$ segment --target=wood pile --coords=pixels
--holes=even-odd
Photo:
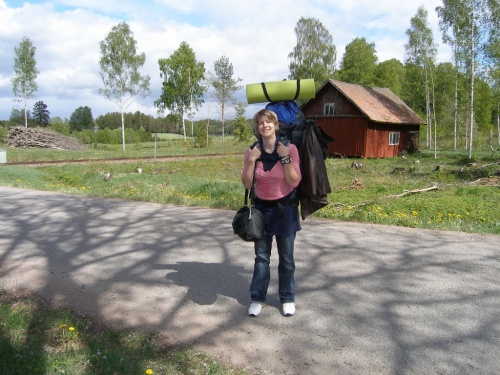
[[[7,145],[11,147],[30,148],[46,148],[60,150],[83,150],[87,148],[74,138],[65,136],[56,132],[51,131],[39,128],[27,128],[23,126],[16,126],[11,127],[7,135]]]

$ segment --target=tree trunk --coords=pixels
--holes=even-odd
[[[427,128],[427,147],[432,150],[432,118],[430,106],[430,98],[429,79],[429,75],[427,63],[426,61],[424,66],[425,74],[425,79],[426,101],[426,106]]]
[[[434,123],[434,156],[436,160],[437,158],[437,126],[436,115],[435,94],[435,89],[434,76],[433,72],[431,72],[431,76],[432,94],[432,107]]]
[[[473,151],[473,146],[474,124],[474,98],[475,64],[475,42],[474,40],[475,36],[474,32],[475,18],[475,7],[474,3],[472,7],[471,20],[472,29],[471,44],[471,107],[470,126],[470,130],[469,135],[470,133],[469,150],[469,159],[472,159]]]
[[[24,116],[25,124],[25,128],[27,128],[27,97],[26,88],[24,88]]]
[[[125,142],[125,134],[124,119],[124,115],[123,106],[121,106],[121,118],[122,136],[122,150],[124,153],[126,149]]]
[[[184,109],[184,105],[182,105],[181,115],[182,119],[182,126],[183,132],[184,142],[185,146],[187,142],[186,132],[185,123],[184,115],[185,111]]]
[[[498,144],[500,147],[500,103],[498,103],[497,106],[497,132]]]
[[[224,103],[222,103],[221,110],[222,129],[222,143],[224,143],[225,133],[225,107]]]
[[[455,88],[455,93],[454,114],[454,150],[458,149],[457,148],[458,134],[458,82],[459,78],[458,71],[458,64],[456,61],[455,66],[457,73],[456,72]]]

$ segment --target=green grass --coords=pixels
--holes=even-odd
[[[499,155],[486,152],[479,154],[470,166],[465,152],[441,152],[439,159],[434,159],[433,152],[423,152],[415,156],[410,156],[406,159],[396,158],[356,160],[364,164],[358,171],[350,167],[355,159],[342,159],[328,158],[326,162],[332,193],[328,196],[330,204],[314,215],[322,218],[420,228],[496,234],[500,234],[500,218],[495,207],[500,207],[500,170]],[[243,190],[239,178],[242,165],[242,153],[225,155],[215,158],[192,158],[162,161],[151,159],[142,159],[131,162],[118,162],[108,163],[103,160],[97,160],[84,164],[75,164],[40,166],[15,166],[7,165],[0,167],[0,184],[4,185],[69,193],[143,201],[208,207],[235,210],[242,204]],[[437,185],[437,190],[409,195],[400,198],[392,197],[406,191],[426,188]],[[103,177],[105,173],[111,173],[111,180],[105,181]],[[232,145],[243,152],[245,145]],[[392,173],[399,167],[403,172]],[[440,170],[435,171],[437,165],[443,166]],[[137,173],[137,168],[142,168],[142,174]]]
[[[58,150],[35,148],[2,148],[6,153],[7,163],[46,161],[71,160],[102,160],[118,158],[149,158],[178,155],[227,154],[241,152],[245,149],[246,145],[235,142],[232,137],[226,137],[223,144],[219,138],[213,138],[212,142],[209,147],[199,148],[193,147],[192,139],[188,138],[185,144],[182,136],[169,134],[159,134],[159,138],[156,143],[152,142],[137,144],[127,144],[125,153],[120,145],[96,144],[88,145],[88,149],[80,151]]]
[[[0,374],[7,375],[28,374],[32,375],[53,374],[114,374],[118,375],[157,374],[245,374],[242,370],[230,368],[201,353],[188,348],[175,347],[159,334],[155,333],[131,332],[103,327],[89,318],[67,309],[52,309],[32,294],[22,291],[7,291],[3,289],[0,292]]]

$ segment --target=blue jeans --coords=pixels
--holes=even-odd
[[[294,273],[295,269],[294,254],[294,244],[296,233],[284,235],[275,235],[279,257],[278,273],[279,277],[279,298],[281,303],[290,302],[294,302]],[[265,302],[266,300],[268,287],[270,279],[270,261],[273,236],[264,234],[263,238],[255,242],[255,259],[253,276],[250,288],[250,292],[252,301]]]

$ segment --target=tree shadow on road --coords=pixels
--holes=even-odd
[[[245,307],[249,300],[248,290],[253,264],[253,249],[231,233],[231,212],[116,200],[7,189],[0,195],[0,281],[30,287],[57,305],[69,306],[109,324],[123,328],[168,333],[184,343],[201,343],[223,353],[233,351],[249,364],[260,364],[266,372],[337,373],[377,372],[391,374],[428,373],[492,373],[498,369],[500,322],[500,292],[497,243],[485,236],[471,236],[461,233],[449,233],[307,219],[297,237],[296,248],[297,315],[289,320],[271,311],[256,319],[248,319]],[[278,265],[273,257],[273,270]],[[272,286],[277,282],[273,273]]]

